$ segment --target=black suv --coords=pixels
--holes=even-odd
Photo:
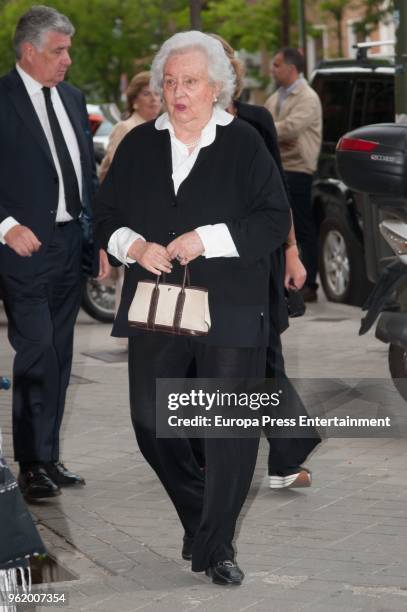
[[[343,134],[360,126],[377,123],[393,122],[395,113],[394,104],[394,65],[386,60],[367,59],[363,60],[347,60],[325,61],[319,64],[311,77],[311,84],[320,96],[323,110],[323,141],[318,168],[313,186],[313,203],[316,219],[320,229],[319,260],[319,270],[322,285],[329,301],[361,305],[377,278],[382,261],[388,252],[376,230],[379,219],[366,218],[373,213],[374,207],[365,206],[366,196],[353,193],[337,177],[335,162],[335,146]]]

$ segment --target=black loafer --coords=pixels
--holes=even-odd
[[[18,477],[18,483],[22,493],[27,500],[36,500],[46,498],[55,497],[61,494],[60,488],[49,477],[44,469],[40,467],[36,467],[20,473]]]
[[[205,571],[206,575],[212,578],[212,583],[220,585],[241,585],[244,578],[244,573],[234,561],[228,560],[220,561],[208,567]]]
[[[182,554],[181,552],[182,556],[183,559],[188,561],[192,560],[192,550],[193,540],[192,536],[184,535],[183,539]]]
[[[53,482],[62,487],[66,486],[85,485],[85,480],[80,476],[76,474],[71,472],[60,462],[54,462],[52,463],[47,463],[42,466],[46,472]]]

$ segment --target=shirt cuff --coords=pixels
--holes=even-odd
[[[240,257],[226,223],[218,223],[220,224],[202,226],[195,229],[199,236],[204,246],[204,251],[203,255],[205,258],[224,257]]]
[[[13,227],[20,224],[19,223],[19,222],[15,220],[12,216],[10,216],[6,218],[0,223],[0,241],[2,244],[6,244],[4,237],[7,233]]]
[[[127,256],[128,250],[133,242],[138,239],[145,241],[144,237],[127,227],[122,227],[115,231],[110,238],[108,244],[107,252],[113,256],[124,265],[136,263],[137,261]]]

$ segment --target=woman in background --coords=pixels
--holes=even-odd
[[[270,298],[270,340],[267,352],[267,367],[266,374],[268,378],[276,378],[286,377],[281,340],[281,335],[288,327],[288,313],[283,289],[301,289],[306,279],[306,271],[300,259],[293,222],[284,245],[271,253]],[[311,472],[301,464],[320,441],[318,434],[311,431],[312,437],[296,438],[277,437],[268,439],[270,447],[268,461],[269,486],[273,489],[289,487],[306,487],[311,485]],[[238,101],[243,89],[244,65],[236,56],[232,46],[218,35],[211,35],[220,41],[236,75],[236,85],[232,101],[226,111],[253,126],[261,136],[276,164],[289,197],[289,191],[286,183],[280,155],[276,129],[271,113],[264,107]],[[296,406],[303,412],[303,407],[297,395],[293,394],[291,410]],[[199,441],[192,444],[198,460],[202,465],[203,459],[199,452]]]
[[[135,75],[131,80],[127,89],[126,94],[127,101],[126,108],[128,115],[126,120],[118,122],[114,127],[110,135],[106,154],[101,165],[99,180],[103,181],[109,168],[117,148],[120,143],[129,131],[147,121],[155,119],[159,115],[161,105],[159,96],[151,90],[149,85],[150,79],[150,72],[144,71]]]

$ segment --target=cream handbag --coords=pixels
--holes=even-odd
[[[184,276],[182,285],[160,282],[161,277],[157,276],[156,282],[148,280],[138,282],[135,294],[129,310],[128,317],[129,325],[145,330],[158,331],[180,335],[207,335],[211,326],[208,298],[208,292],[206,288],[196,287],[191,286],[187,266],[185,266]]]

